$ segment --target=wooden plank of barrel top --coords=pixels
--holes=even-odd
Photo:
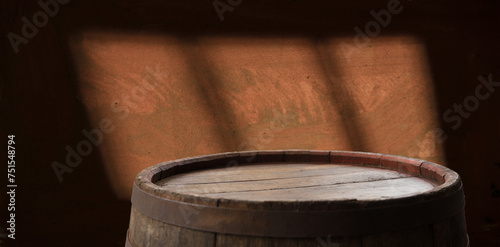
[[[262,247],[273,246],[319,246],[323,247],[342,246],[409,246],[468,246],[464,214],[464,198],[461,180],[455,172],[442,166],[425,161],[397,156],[357,152],[332,151],[284,150],[280,151],[258,151],[236,152],[189,158],[162,163],[144,170],[136,178],[132,195],[132,208],[126,246],[134,247],[151,246],[205,246],[209,247],[242,246]]]

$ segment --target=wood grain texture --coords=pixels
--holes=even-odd
[[[217,247],[234,246],[262,247],[266,246],[337,247],[406,246],[410,247],[439,246],[466,247],[468,242],[463,211],[463,192],[460,178],[455,172],[436,164],[404,157],[369,153],[334,151],[287,150],[231,153],[203,156],[163,163],[145,170],[137,176],[134,194],[129,233],[129,239],[133,246],[205,246]],[[235,160],[239,166],[223,166]],[[177,209],[191,208],[190,212]]]
[[[402,246],[439,247],[444,246],[453,247],[458,246],[463,247],[467,246],[467,239],[459,236],[466,236],[465,229],[462,224],[456,224],[464,216],[461,214],[456,216],[451,219],[437,223],[431,226],[424,226],[412,229],[351,237],[335,237],[327,236],[312,238],[281,238],[261,237],[232,235],[212,233],[188,229],[179,227],[153,220],[141,214],[136,210],[132,209],[129,233],[130,240],[134,246],[183,246],[230,247],[234,246],[243,247],[267,247],[271,246],[280,247],[366,247],[393,246]]]
[[[435,188],[434,184],[420,178],[396,171],[376,168],[349,165],[319,164],[261,164],[250,166],[244,166],[197,171],[176,175],[157,182],[163,190],[168,190],[174,193],[178,193],[215,198],[241,200],[263,201],[270,200],[332,200],[347,199],[370,200],[402,197],[425,192]]]
[[[154,220],[142,214],[133,208],[132,207],[129,234],[129,240],[136,246],[162,246],[166,247],[185,246],[213,247],[215,237],[214,233],[193,230],[186,228],[179,227]]]

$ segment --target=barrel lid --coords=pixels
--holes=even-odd
[[[463,210],[463,198],[462,185],[458,174],[447,168],[427,161],[397,156],[362,152],[295,150],[255,151],[235,152],[195,157],[162,163],[144,170],[136,178],[132,199],[133,206],[142,213],[161,221],[189,228],[223,233],[283,237],[342,235],[357,235],[364,231],[372,232],[373,228],[392,229],[409,227],[446,218]],[[306,223],[317,225],[309,230],[299,226]],[[325,230],[326,235],[317,234]],[[186,215],[192,216],[187,221]]]
[[[237,166],[198,170],[175,175],[160,180],[155,183],[164,190],[174,193],[213,199],[257,201],[255,202],[276,201],[286,202],[295,201],[359,200],[383,200],[391,198],[402,198],[427,192],[438,186],[436,182],[426,179],[414,174],[409,174],[399,171],[379,168],[345,164],[294,162],[283,163],[271,162]]]

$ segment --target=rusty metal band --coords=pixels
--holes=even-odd
[[[144,215],[159,221],[181,227],[210,232],[239,235],[277,237],[298,238],[325,236],[353,236],[404,229],[421,226],[441,221],[453,216],[463,211],[465,204],[462,187],[449,195],[436,199],[405,205],[397,205],[389,207],[348,210],[316,211],[291,211],[249,210],[224,208],[187,203],[165,199],[145,192],[134,184],[132,196],[132,204],[134,208]]]

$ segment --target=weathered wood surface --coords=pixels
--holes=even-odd
[[[414,247],[441,246],[464,247],[468,245],[463,206],[463,193],[459,176],[447,168],[421,160],[369,153],[291,150],[231,153],[193,158],[163,163],[145,170],[137,176],[136,185],[144,199],[154,194],[152,201],[133,201],[127,246],[199,246],[222,247],[231,246],[265,247],[269,246],[324,247],[338,247],[403,246]],[[317,234],[317,228],[311,235],[279,237],[284,231],[276,231],[265,225],[273,223],[261,218],[286,213],[292,217],[299,213],[316,213],[321,211],[330,215],[340,212],[342,223],[329,224],[326,234]],[[226,225],[225,219],[232,220],[244,215],[233,211],[252,212],[249,221],[234,221],[263,227],[264,231],[250,234],[246,231],[226,229],[230,227],[249,229],[232,223]],[[325,222],[292,220],[293,226],[283,225],[286,232],[308,227],[323,226]],[[154,212],[151,203],[158,203],[158,198],[164,198],[177,207],[165,206],[165,212]],[[209,207],[225,212],[217,217],[202,217]],[[183,222],[165,220],[161,213],[182,215]],[[203,228],[204,222],[211,221],[224,224],[223,228]],[[347,235],[339,235],[339,227],[350,228]],[[442,217],[435,212],[446,213],[448,208],[455,213]],[[238,166],[223,166],[229,162],[237,162]],[[349,210],[354,212],[346,221],[345,215]],[[426,222],[408,225],[404,222]],[[380,218],[379,214],[385,212],[387,217]],[[442,203],[432,204],[436,199]],[[189,221],[198,221],[194,225]],[[410,214],[406,209],[413,210]],[[400,222],[395,224],[385,222]]]
[[[196,171],[177,175],[156,182],[163,189],[178,193],[217,198],[258,201],[279,200],[288,201],[305,200],[335,200],[344,199],[371,200],[403,197],[428,191],[435,187],[433,183],[420,178],[396,171],[377,168],[355,166],[351,165],[317,164],[270,164],[243,166]]]

